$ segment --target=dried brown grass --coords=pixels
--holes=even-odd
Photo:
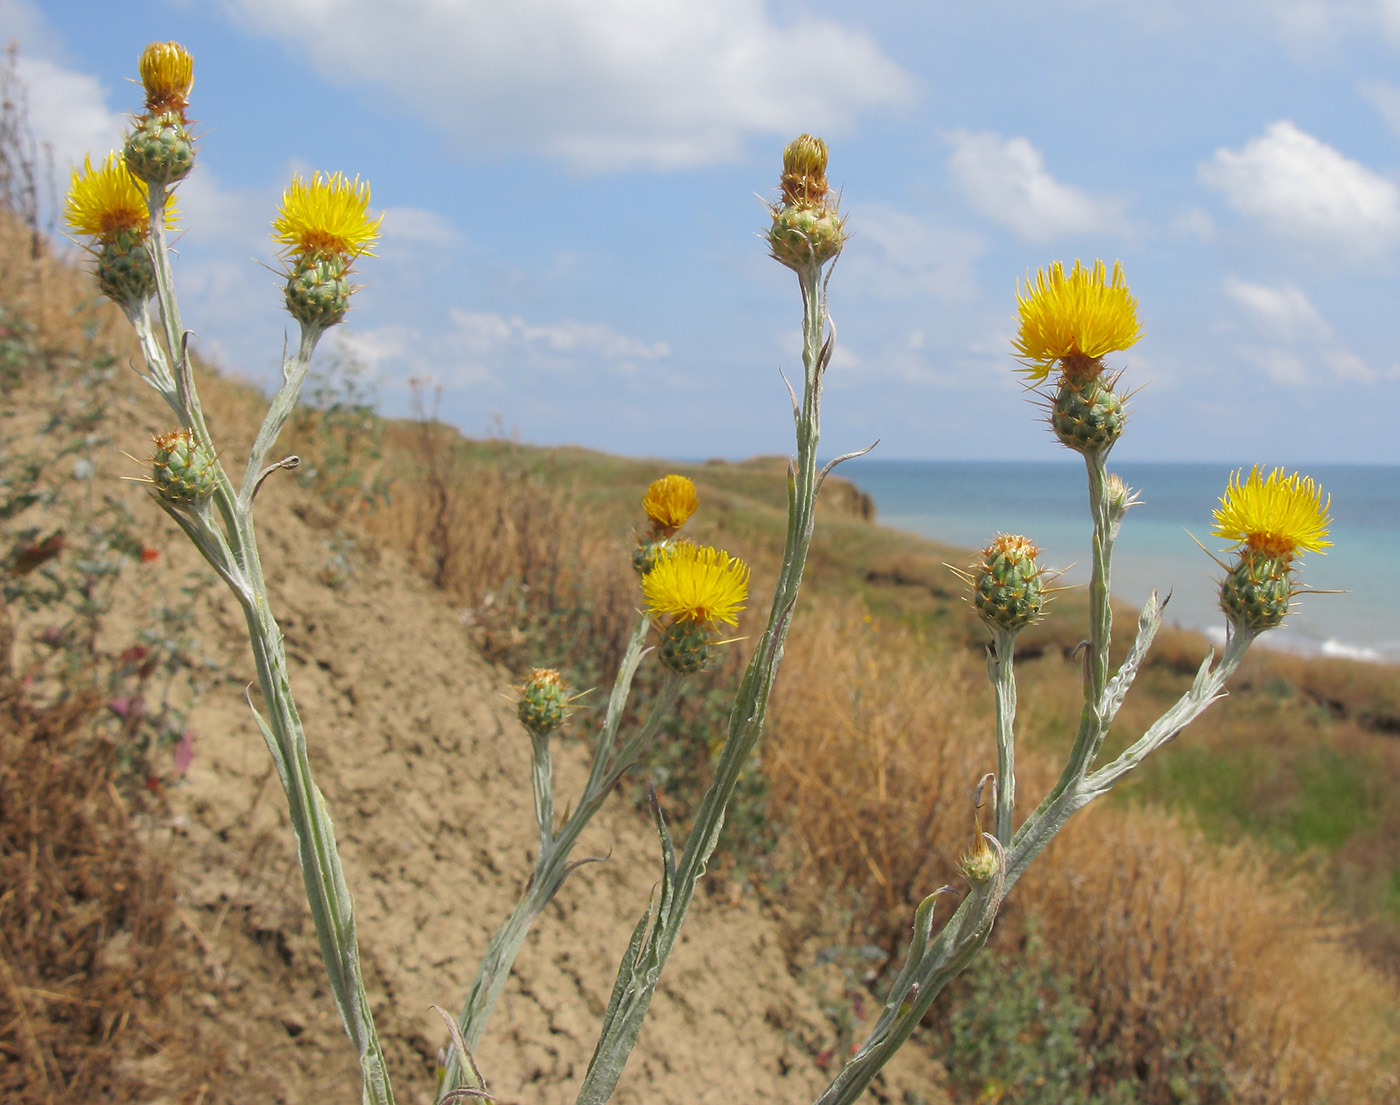
[[[172,887],[163,866],[149,854],[117,788],[114,748],[87,735],[98,702],[78,695],[50,709],[35,707],[11,672],[12,632],[6,612],[0,607],[0,888],[0,1054],[0,1097],[17,1105],[89,1099],[132,1100],[160,1092],[192,1097],[208,1082],[218,1059],[202,1046],[191,1028],[167,1016],[167,996],[188,986]]]
[[[513,460],[514,450],[507,446],[487,459],[468,451],[457,432],[427,416],[397,433],[402,447],[394,451],[391,501],[361,519],[365,529],[381,542],[405,552],[413,564],[456,605],[488,655],[514,667],[542,664],[584,666],[593,680],[613,671],[621,659],[638,603],[629,550],[619,538],[601,532],[570,493]],[[533,655],[533,648],[550,641],[551,656]]]
[[[1339,924],[1320,910],[1308,882],[1280,879],[1251,848],[1217,849],[1165,812],[1109,807],[1083,813],[1013,891],[994,939],[1000,947],[1024,947],[1029,924],[1035,928],[1044,954],[1072,979],[1077,996],[1091,1010],[1084,1046],[1100,1058],[1104,1075],[1133,1081],[1143,1102],[1174,1102],[1184,1083],[1218,1069],[1237,1102],[1393,1101],[1400,1090],[1393,1073],[1397,1035],[1394,988],[1347,950]],[[872,906],[847,939],[872,940],[889,951],[903,944],[915,903],[945,881],[959,886],[955,861],[972,839],[976,780],[995,765],[985,683],[971,661],[948,657],[931,664],[907,632],[873,625],[852,609],[806,617],[789,646],[766,755],[778,812],[790,819],[799,872],[786,898],[794,907],[818,910],[845,891]],[[1052,780],[1057,764],[1032,751],[1018,763],[1019,806],[1029,811]]]

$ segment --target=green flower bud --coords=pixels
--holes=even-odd
[[[639,576],[644,576],[652,570],[659,555],[673,546],[675,542],[672,538],[661,537],[655,538],[640,539],[638,545],[634,550],[632,556],[632,566]]]
[[[182,429],[154,436],[156,451],[151,459],[153,484],[160,499],[169,506],[183,508],[198,506],[213,492],[216,483],[217,463],[212,454],[196,440],[190,431]]]
[[[960,864],[961,871],[968,880],[975,885],[985,884],[995,876],[999,866],[998,855],[980,838],[976,847],[970,852],[962,857]]]
[[[137,230],[118,230],[102,243],[97,253],[96,273],[101,290],[109,298],[123,307],[133,306],[146,302],[156,291],[156,276],[153,263],[145,246],[143,234]]]
[[[1122,432],[1127,419],[1123,401],[1113,392],[1111,383],[1096,375],[1081,380],[1067,374],[1062,379],[1051,408],[1050,423],[1058,439],[1068,447],[1083,454],[1090,455],[1107,453]]]
[[[1039,549],[1022,535],[999,535],[983,552],[982,562],[973,565],[970,574],[962,575],[972,583],[974,605],[984,622],[990,627],[1015,632],[1034,622],[1039,616],[1044,604],[1043,569],[1035,562]]]
[[[135,128],[126,139],[123,154],[127,166],[133,176],[149,185],[167,186],[183,179],[193,167],[195,155],[195,142],[179,111],[170,110],[149,115],[137,120]]]
[[[785,148],[780,186],[783,198],[781,204],[770,205],[772,223],[767,234],[772,256],[782,264],[799,272],[825,264],[840,253],[845,241],[844,222],[831,198],[827,177],[828,147],[822,139],[804,133]]]
[[[683,675],[696,674],[705,668],[712,651],[712,633],[708,623],[692,620],[680,620],[672,623],[662,629],[658,657],[662,665],[672,672]]]
[[[552,669],[534,669],[527,680],[519,689],[517,712],[519,719],[526,728],[536,735],[543,736],[560,728],[564,720],[568,704],[568,689],[559,672]]]
[[[340,322],[348,311],[350,296],[353,289],[347,278],[348,263],[338,257],[307,257],[289,275],[285,288],[285,303],[290,314],[299,321],[308,325],[328,327]]]
[[[1293,593],[1289,559],[1245,547],[1221,586],[1221,607],[1229,620],[1239,628],[1257,633],[1280,625],[1288,611]]]
[[[814,265],[820,266],[833,259],[841,252],[845,242],[844,221],[835,210],[824,206],[787,207],[775,209],[772,213],[773,220],[768,237],[772,256],[787,267],[798,270]]]

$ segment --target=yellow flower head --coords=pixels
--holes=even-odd
[[[1104,262],[1096,261],[1092,269],[1084,269],[1077,259],[1067,276],[1059,262],[1037,272],[1033,287],[1029,282],[1024,296],[1018,287],[1019,333],[1013,344],[1028,376],[1037,382],[1045,380],[1058,361],[1067,361],[1065,369],[1082,368],[1109,352],[1128,349],[1140,339],[1141,330],[1136,313],[1137,301],[1129,294],[1120,263],[1115,262],[1111,281],[1107,280]]]
[[[1287,562],[1299,551],[1322,552],[1333,543],[1326,539],[1329,523],[1330,495],[1324,500],[1321,490],[1312,479],[1296,474],[1285,477],[1282,468],[1277,468],[1265,478],[1256,465],[1246,480],[1241,480],[1242,470],[1234,473],[1221,500],[1221,507],[1213,512],[1214,526],[1212,534],[1235,544]]]
[[[785,204],[796,206],[821,206],[829,193],[829,186],[826,173],[829,157],[828,145],[824,140],[805,133],[785,147],[783,158],[783,171],[780,182]]]
[[[667,615],[675,622],[692,621],[699,623],[737,625],[737,614],[743,610],[747,595],[749,568],[743,561],[715,548],[681,544],[660,552],[651,571],[643,577],[642,586],[648,610],[656,616]]]
[[[183,112],[188,105],[188,96],[193,80],[193,57],[178,43],[172,41],[163,43],[150,43],[143,52],[138,66],[146,95],[146,106],[150,113],[173,111]]]
[[[108,242],[123,232],[134,232],[143,237],[149,232],[149,215],[146,194],[118,154],[110,153],[102,165],[95,170],[88,155],[82,170],[74,169],[70,186],[65,202],[65,222],[73,233]],[[178,216],[172,196],[167,198],[165,213],[166,227],[171,227]]]
[[[681,527],[693,514],[699,505],[695,484],[689,478],[671,473],[651,483],[641,503],[647,515],[656,525],[659,530],[669,536]]]
[[[348,262],[361,255],[372,255],[372,247],[377,239],[382,216],[371,218],[368,214],[370,195],[369,185],[356,177],[352,183],[340,173],[332,175],[317,172],[308,180],[297,174],[283,195],[279,214],[272,224],[275,240],[283,245],[285,254],[294,263],[309,260],[338,258]]]

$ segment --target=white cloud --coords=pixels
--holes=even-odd
[[[1328,354],[1325,359],[1335,375],[1343,379],[1364,383],[1371,383],[1379,379],[1380,374],[1373,369],[1361,358],[1345,350],[1337,350]]]
[[[945,226],[912,211],[880,203],[862,203],[848,222],[856,247],[848,251],[841,263],[844,271],[854,271],[862,290],[886,296],[932,296],[949,302],[963,302],[976,295],[974,265],[988,250],[982,236],[967,230]]]
[[[1400,38],[1400,3],[1395,0],[1254,0],[1254,6],[1281,30],[1285,39],[1310,53],[1349,32],[1373,37],[1377,30],[1393,39]]]
[[[1056,180],[1045,168],[1043,155],[1024,137],[1005,138],[991,130],[974,134],[960,130],[951,135],[950,171],[970,204],[983,215],[1031,241],[1047,241],[1065,235],[1116,231],[1126,227],[1121,201],[1096,196]]]
[[[1223,284],[1226,295],[1247,309],[1263,330],[1270,334],[1290,341],[1302,337],[1327,337],[1332,331],[1330,326],[1303,292],[1296,287],[1288,286],[1275,288],[1228,277]]]
[[[227,6],[262,33],[298,44],[329,80],[368,82],[440,123],[468,153],[495,156],[527,150],[557,157],[589,172],[635,166],[664,169],[713,163],[737,157],[750,137],[841,130],[862,110],[908,101],[916,82],[883,54],[871,37],[829,19],[807,16],[779,23],[759,0],[520,0],[506,4],[480,0],[400,0],[225,0]]]
[[[1173,225],[1176,229],[1205,243],[1210,243],[1215,240],[1216,232],[1215,223],[1208,212],[1200,208],[1192,208],[1179,216],[1174,220]]]
[[[1382,376],[1362,358],[1340,344],[1334,329],[1303,291],[1293,286],[1272,287],[1229,277],[1222,287],[1228,298],[1244,308],[1259,334],[1269,344],[1265,346],[1247,344],[1239,348],[1241,355],[1259,365],[1276,382],[1290,386],[1302,386],[1315,377],[1322,378],[1325,374],[1308,366],[1326,367],[1334,378],[1367,384],[1377,382]]]
[[[1261,220],[1275,234],[1353,255],[1366,255],[1387,247],[1400,238],[1400,187],[1303,131],[1286,119],[1268,125],[1265,133],[1238,150],[1222,148],[1198,168],[1201,181],[1222,192],[1230,206],[1242,214]]]
[[[492,312],[473,312],[454,307],[449,312],[457,345],[478,356],[497,354],[507,350],[524,351],[543,361],[560,365],[579,357],[589,357],[619,364],[633,360],[654,360],[668,356],[671,351],[665,342],[648,343],[619,333],[602,323],[570,321],[546,325],[532,324],[517,316],[508,317]]]
[[[1301,357],[1292,350],[1276,347],[1242,349],[1243,353],[1260,367],[1277,383],[1292,387],[1301,387],[1309,381],[1309,375]]]
[[[104,90],[95,77],[70,70],[48,61],[20,54],[17,65],[18,75],[27,88],[30,120],[36,139],[51,148],[60,187],[66,190],[69,173],[73,167],[82,165],[86,155],[91,154],[95,164],[122,144],[126,118],[108,109]]]
[[[385,210],[381,231],[381,245],[391,245],[419,246],[426,245],[444,248],[455,246],[461,242],[461,233],[448,217],[437,212],[420,208],[397,207]]]
[[[1400,87],[1382,78],[1374,81],[1366,82],[1359,86],[1359,90],[1365,99],[1369,101],[1387,125],[1395,134],[1400,135]]]

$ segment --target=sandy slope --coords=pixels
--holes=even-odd
[[[264,556],[274,606],[286,634],[293,686],[309,737],[312,762],[332,810],[358,914],[364,960],[401,1101],[429,1101],[432,1059],[445,1037],[430,1004],[456,1010],[480,952],[528,873],[534,834],[524,737],[507,696],[511,675],[484,663],[456,616],[399,558],[355,541],[289,476],[264,488],[258,504]],[[184,1010],[225,1053],[226,1075],[205,1100],[299,1102],[358,1099],[358,1073],[327,992],[286,823],[285,803],[242,696],[254,674],[238,609],[216,583],[200,601],[201,647],[217,676],[192,717],[196,754],[186,782],[170,791],[172,817],[152,826],[153,844],[168,848],[181,885],[180,919],[202,949],[205,990],[183,996]],[[833,1036],[814,989],[788,974],[777,925],[749,899],[719,903],[702,891],[616,1100],[666,1102],[809,1101],[827,1082],[814,1059]],[[655,838],[647,822],[618,798],[596,819],[577,854],[611,856],[574,874],[533,932],[478,1054],[479,1064],[500,1101],[567,1102],[581,1077],[627,933],[645,906],[659,871]],[[150,588],[178,583],[203,565],[151,503],[148,509],[162,558],[127,595],[109,623],[114,639],[128,632],[150,602]],[[140,442],[158,427],[154,397],[134,389],[112,404],[111,440]],[[897,1098],[939,1101],[937,1065],[909,1054],[887,1092]],[[578,789],[586,765],[581,740],[568,740],[556,764],[557,805]],[[114,449],[110,475],[131,470]],[[586,714],[571,723],[576,734],[591,724]]]

